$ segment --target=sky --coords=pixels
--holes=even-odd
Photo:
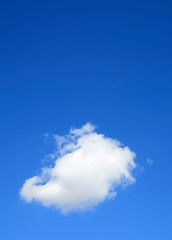
[[[172,5],[171,1],[42,1],[2,1],[0,9],[1,32],[0,45],[0,148],[1,157],[0,184],[1,193],[0,202],[0,238],[4,240],[69,239],[73,240],[100,239],[119,240],[172,239],[172,177],[171,173],[172,165],[171,139],[172,133],[172,44]],[[48,187],[58,186],[62,194],[53,195]],[[77,169],[78,161],[85,161],[81,168]],[[67,192],[63,187],[70,183]],[[89,166],[86,164],[88,159],[92,159]],[[100,178],[102,170],[106,177]],[[26,183],[30,183],[34,179],[31,183],[28,190]],[[112,158],[117,162],[114,166]],[[45,186],[48,186],[46,195]],[[112,170],[116,173],[114,178]]]

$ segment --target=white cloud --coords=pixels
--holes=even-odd
[[[132,169],[135,167],[134,158],[136,154],[127,147],[123,147],[119,141],[108,138],[101,134],[99,134],[94,131],[95,128],[92,124],[88,123],[79,129],[74,129],[70,130],[70,134],[64,137],[60,137],[54,134],[57,144],[57,152],[55,153],[56,159],[54,167],[45,168],[40,176],[35,176],[26,180],[20,191],[21,197],[28,202],[35,200],[46,206],[54,206],[63,213],[68,213],[74,211],[85,210],[90,209],[102,202],[107,198],[111,198],[116,196],[116,187],[123,185],[127,185],[133,183],[135,180],[131,174]]]
[[[154,162],[153,161],[152,159],[148,158],[147,157],[146,161],[149,166],[152,166]]]

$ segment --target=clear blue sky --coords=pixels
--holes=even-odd
[[[172,5],[171,1],[43,1],[8,1],[1,1],[0,16],[1,21],[0,56],[1,67],[0,76],[0,103],[1,115],[0,119],[1,163],[0,184],[1,188],[0,207],[0,217],[1,221],[0,238],[4,240],[12,240],[62,239],[81,240],[95,239],[104,240],[146,240],[172,240],[172,177],[171,173],[172,165],[171,139],[172,135]],[[137,155],[136,162],[139,167],[135,173],[136,183],[119,192],[115,200],[102,203],[94,210],[82,214],[76,213],[65,216],[51,208],[45,208],[37,204],[26,204],[20,198],[18,193],[25,179],[37,175],[43,164],[41,159],[53,149],[53,145],[44,143],[43,134],[47,133],[65,135],[71,126],[80,127],[89,121],[98,126],[99,131],[112,138],[116,138],[131,148]],[[155,162],[151,167],[145,162],[148,157]]]

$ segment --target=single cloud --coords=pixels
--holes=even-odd
[[[148,158],[147,157],[146,161],[149,166],[152,166],[154,162],[152,159]]]
[[[64,214],[75,211],[83,211],[94,207],[108,198],[114,198],[116,195],[116,191],[117,187],[134,183],[135,179],[131,174],[132,170],[135,166],[134,159],[136,154],[127,147],[122,146],[119,141],[108,138],[101,134],[95,132],[95,128],[92,124],[88,123],[78,129],[71,129],[69,135],[62,137],[55,135],[54,136],[57,143],[57,152],[53,153],[56,158],[54,167],[44,168],[40,176],[35,176],[26,180],[20,191],[21,197],[27,202],[35,200],[45,206],[54,206]]]

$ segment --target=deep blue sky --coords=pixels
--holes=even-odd
[[[0,56],[1,69],[0,74],[0,102],[1,116],[0,120],[1,152],[1,165],[0,182],[1,188],[0,207],[1,223],[0,238],[4,240],[69,239],[74,240],[87,239],[150,240],[172,240],[172,177],[171,173],[172,165],[171,141],[172,133],[172,7],[171,1],[41,1],[8,1],[1,1],[0,15],[1,23]],[[98,131],[103,133],[107,136],[118,139],[137,153],[136,161],[139,167],[135,174],[137,180],[135,184],[119,192],[116,200],[103,203],[92,212],[63,216],[58,212],[51,209],[47,209],[36,204],[25,204],[19,197],[19,190],[26,178],[39,174],[40,168],[46,164],[41,161],[54,147],[44,142],[43,133],[66,135],[71,126],[80,127],[88,121],[98,126]],[[147,157],[155,162],[151,167],[146,164]]]

